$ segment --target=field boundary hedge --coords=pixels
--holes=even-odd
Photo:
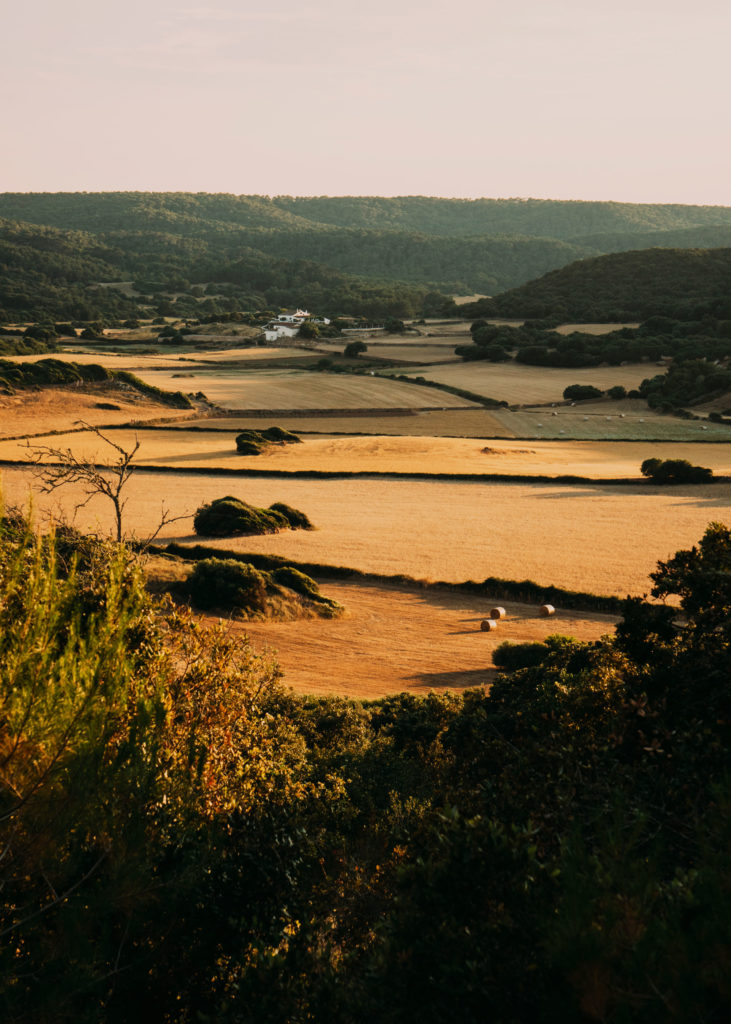
[[[469,580],[457,583],[442,581],[429,582],[401,574],[392,575],[373,573],[341,566],[309,562],[299,562],[287,557],[254,553],[244,553],[198,544],[190,546],[172,542],[166,545],[157,545],[148,549],[152,554],[173,555],[192,562],[208,558],[229,558],[254,565],[258,569],[270,570],[285,566],[291,566],[308,575],[333,580],[347,580],[415,587],[424,590],[459,592],[494,598],[502,598],[527,603],[550,603],[567,609],[617,614],[621,612],[623,599],[609,595],[598,595],[538,584],[531,580],[517,581],[490,576],[479,582]]]

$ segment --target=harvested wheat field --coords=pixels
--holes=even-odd
[[[333,409],[468,408],[476,403],[442,392],[378,377],[269,369],[258,371],[236,371],[228,369],[191,370],[192,375],[184,381],[187,392],[204,392],[210,401],[226,409],[265,409],[269,410],[288,409],[296,410]],[[138,375],[146,382],[166,390],[179,390],[180,382],[168,371],[138,371]]]
[[[418,370],[418,375],[442,384],[466,390],[500,401],[505,401],[512,405],[532,405],[562,401],[563,390],[571,384],[589,384],[604,390],[616,385],[622,385],[628,390],[637,388],[642,381],[660,370],[646,363],[613,367],[609,366],[574,368],[543,367],[522,365],[517,363],[462,362],[438,367],[426,367]],[[407,375],[417,375],[416,368],[409,367],[404,370]]]
[[[731,441],[731,426],[703,420],[690,420],[650,411],[643,400],[626,399],[619,401],[604,401],[578,403],[574,406],[563,404],[554,408],[545,407],[495,410],[494,417],[515,437],[537,439],[616,441],[671,441],[684,442]],[[696,454],[690,461],[702,461],[705,444],[695,444],[692,449]]]
[[[204,542],[221,549],[270,553],[298,561],[351,567],[367,572],[455,582],[494,576],[610,595],[643,594],[648,588],[648,575],[658,561],[698,541],[710,520],[731,521],[731,484],[663,488],[640,486],[526,484],[374,479],[303,480],[288,478],[219,479],[215,477],[151,472],[134,476],[129,483],[125,523],[128,534],[147,537],[158,524],[162,503],[175,514],[192,514],[198,506],[228,493],[261,507],[280,500],[304,511],[317,528],[313,531],[288,531],[273,535],[205,542],[191,534],[190,520],[168,525],[161,536],[191,544]],[[6,503],[25,504],[35,479],[30,469],[7,468],[0,479]],[[35,505],[40,519],[48,513],[69,518],[81,495],[70,488],[51,497],[36,495]],[[110,508],[97,497],[75,517],[79,528],[110,531]]]
[[[85,385],[83,391],[75,388],[46,388],[38,391],[24,390],[12,395],[0,395],[0,437],[17,437],[72,429],[80,419],[95,426],[164,420],[185,420],[185,414],[129,390],[121,390],[105,384],[101,386]],[[116,408],[103,408],[111,404]]]
[[[544,439],[568,440],[723,441],[731,441],[730,425],[684,419],[650,411],[641,399],[559,406],[517,409],[471,407],[467,409],[441,410],[401,410],[398,414],[373,412],[370,416],[356,411],[351,414],[276,413],[276,423],[296,432],[313,433],[392,435],[410,436]],[[257,429],[270,424],[272,416],[217,416],[190,420],[190,426],[238,430]]]
[[[566,475],[583,476],[594,479],[641,478],[639,467],[644,459],[654,457],[699,460],[720,476],[731,475],[731,445],[724,443],[658,443],[582,441],[537,441],[529,445],[522,441],[496,440],[486,444],[477,439],[377,435],[369,436],[305,437],[299,445],[272,445],[259,456],[243,456],[235,453],[235,429],[230,433],[139,428],[134,430],[114,429],[107,436],[128,450],[139,440],[141,446],[136,461],[141,465],[212,469],[220,468],[339,472],[448,474],[459,473],[552,476]],[[102,461],[109,456],[109,447],[92,432],[76,432],[52,437],[52,446],[67,448],[93,461]],[[23,442],[0,442],[0,459],[21,459],[26,456]]]
[[[367,361],[369,357],[382,358],[417,365],[450,363],[455,362],[462,362],[461,357],[455,354],[454,349],[459,342],[453,339],[447,344],[439,345],[433,344],[433,339],[415,339],[414,344],[395,345],[368,341],[368,351],[358,358]]]
[[[271,416],[215,416],[190,420],[189,426],[223,428],[238,431],[249,429],[260,429],[274,422],[295,432],[396,435],[438,437],[442,436],[489,437],[513,437],[514,433],[502,424],[503,410],[490,411],[478,406],[463,409],[431,410],[406,409],[382,413],[376,410],[370,416],[359,410],[348,413],[277,413],[275,419]]]
[[[344,584],[319,580],[323,593],[345,605],[345,616],[334,620],[308,619],[295,622],[232,622],[228,628],[235,634],[247,634],[256,649],[270,648],[283,671],[285,684],[302,693],[333,694],[358,699],[375,699],[396,692],[426,693],[430,690],[457,689],[489,683],[495,673],[491,659],[492,652],[502,641],[523,642],[543,640],[547,635],[559,633],[590,641],[612,631],[617,618],[597,613],[561,612],[551,619],[539,618],[537,606],[500,601],[508,615],[493,634],[480,631],[480,624],[491,608],[490,600],[464,594],[368,584]]]
[[[166,369],[176,372],[189,372],[192,366],[226,363],[258,363],[269,360],[274,361],[285,359],[312,357],[312,353],[301,348],[289,347],[278,348],[258,347],[244,347],[221,349],[196,348],[190,344],[182,346],[159,346],[155,343],[143,352],[133,350],[127,351],[100,349],[74,345],[59,352],[24,356],[12,356],[12,362],[31,363],[50,358],[81,365],[100,364],[111,370],[127,370],[133,372]]]
[[[491,474],[537,476],[581,476],[595,479],[634,478],[641,482],[640,463],[650,457],[697,460],[719,475],[731,475],[731,444],[633,443],[578,441],[542,441],[530,442],[457,438],[374,436],[305,437],[300,444],[270,446],[257,456],[237,455],[234,429],[231,433],[140,428],[135,430],[115,429],[104,435],[128,451],[138,440],[140,447],[135,460],[138,465],[207,470],[221,469],[348,473]],[[109,446],[93,432],[77,432],[36,439],[36,443],[73,451],[78,458],[103,463],[113,453]],[[27,441],[0,441],[0,459],[18,461],[28,460]]]

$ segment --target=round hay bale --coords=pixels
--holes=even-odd
[[[497,629],[497,622],[493,619],[482,620],[480,627],[481,631],[489,632]]]
[[[549,617],[555,615],[555,607],[550,604],[545,604],[541,606],[540,605],[539,614],[544,617]]]
[[[506,617],[506,611],[504,607],[498,606],[490,611],[489,615],[490,619],[497,620],[502,619]]]

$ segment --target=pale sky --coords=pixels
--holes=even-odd
[[[562,198],[731,205],[730,58],[731,0],[437,0],[431,4],[409,0],[211,0],[210,4],[170,0],[3,0],[0,40],[1,132],[0,191],[154,190],[309,195],[415,195]]]

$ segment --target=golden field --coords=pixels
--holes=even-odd
[[[479,361],[457,363],[437,367],[405,368],[406,375],[418,376],[513,405],[534,405],[562,401],[564,388],[572,384],[589,384],[604,390],[616,385],[621,385],[630,390],[638,387],[643,380],[663,371],[653,364],[641,363],[614,367],[610,366],[570,368],[527,366],[515,363],[493,363]]]
[[[13,437],[72,429],[79,419],[96,426],[163,420],[184,421],[187,415],[131,391],[110,393],[109,389],[86,386],[84,390],[57,388],[47,388],[37,391],[24,391],[14,395],[0,395],[0,437]],[[117,409],[102,409],[99,403],[116,405]]]
[[[200,475],[151,472],[134,476],[129,483],[126,529],[141,538],[155,529],[163,502],[174,514],[192,514],[199,505],[229,493],[261,507],[281,500],[305,511],[317,528],[311,532],[302,531],[210,542],[221,549],[267,552],[296,560],[347,566],[368,572],[454,582],[493,576],[518,580],[530,578],[541,584],[605,594],[640,594],[648,590],[647,576],[658,560],[698,541],[710,520],[728,520],[731,515],[731,484],[659,489],[640,484],[636,486],[475,483],[444,481],[361,479],[311,480],[284,478],[219,479]],[[1,479],[6,503],[24,505],[37,482],[30,469],[4,468]],[[51,497],[35,495],[37,516],[70,517],[81,495],[70,488]],[[106,504],[98,497],[77,514],[77,526],[109,532],[111,518]],[[198,544],[188,520],[167,526],[163,536]]]
[[[718,475],[731,475],[731,444],[704,444],[579,441],[521,441],[402,436],[338,436],[304,437],[301,444],[271,445],[259,456],[243,456],[236,453],[234,428],[230,432],[151,429],[140,428],[135,430],[115,429],[105,435],[128,451],[139,441],[140,448],[135,460],[138,465],[207,470],[218,469],[387,473],[460,474],[493,474],[539,476],[575,475],[598,479],[637,477],[641,481],[640,462],[651,457],[686,459],[709,467]],[[0,460],[28,460],[30,443],[72,450],[79,458],[102,463],[113,453],[104,440],[86,430],[32,440],[0,442]],[[269,423],[263,419],[258,428],[264,429]]]
[[[194,368],[185,370],[186,378],[181,380],[168,371],[136,371],[141,379],[160,388],[173,391],[203,392],[210,401],[226,409],[265,409],[275,411],[279,409],[338,409],[463,408],[475,405],[470,401],[436,390],[367,375],[361,376],[270,369],[250,372],[233,370],[229,368],[202,370]]]
[[[616,618],[598,613],[560,612],[550,619],[540,617],[535,606],[501,600],[492,602],[468,594],[362,583],[336,583],[321,580],[322,592],[346,606],[344,617],[330,620],[314,618],[295,624],[272,621],[230,624],[231,633],[248,635],[255,647],[271,649],[284,673],[287,684],[303,693],[336,694],[358,699],[375,699],[396,692],[425,693],[432,689],[454,689],[489,684],[495,674],[491,659],[492,652],[502,641],[535,642],[558,632],[590,641],[612,631]],[[507,615],[494,633],[481,632],[480,623],[496,603],[506,608]]]
[[[237,430],[259,429],[275,419],[278,424],[296,432],[313,433],[394,435],[437,438],[442,437],[511,438],[546,440],[646,441],[715,442],[731,441],[731,429],[728,425],[683,419],[650,411],[641,400],[624,400],[620,402],[603,401],[572,406],[485,409],[478,406],[463,409],[429,410],[404,409],[392,412],[367,414],[357,410],[339,413],[298,413],[278,412],[272,416],[240,415],[197,417],[189,421],[192,426]]]

